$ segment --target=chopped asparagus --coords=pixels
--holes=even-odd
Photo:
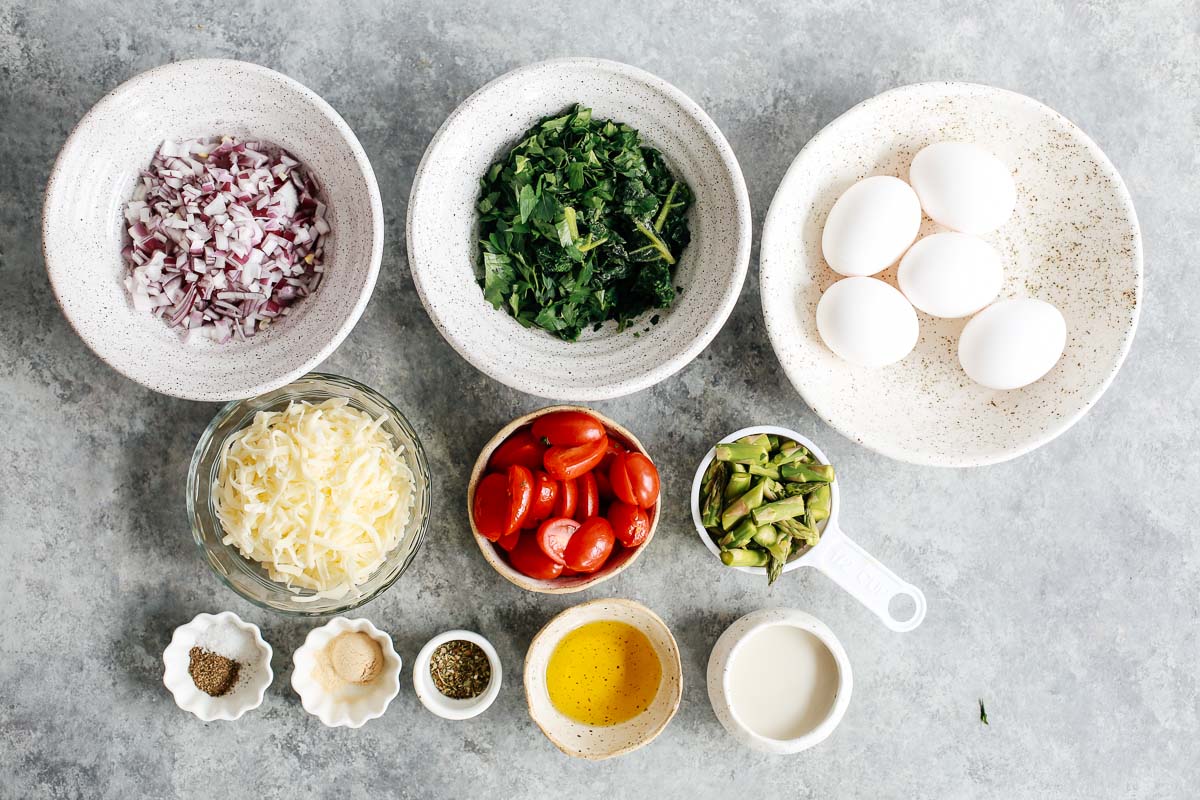
[[[732,461],[747,464],[766,465],[768,458],[768,449],[766,443],[733,442],[729,443],[718,444],[715,449],[717,461]]]
[[[728,531],[732,530],[737,523],[749,514],[753,510],[763,504],[766,479],[761,479],[747,491],[726,507],[721,516],[721,527]]]
[[[748,516],[741,523],[731,530],[725,539],[722,539],[721,546],[724,548],[738,548],[748,544],[757,532],[758,528]]]
[[[748,472],[733,472],[729,475],[729,479],[724,489],[723,496],[725,501],[730,501],[744,494],[751,486],[753,478]]]
[[[812,465],[800,463],[784,464],[780,469],[782,477],[785,481],[798,482],[831,482],[834,478],[834,470],[831,465],[823,464]]]
[[[806,507],[811,523],[815,524],[828,519],[831,509],[831,489],[829,484],[822,484],[807,498]]]
[[[770,559],[769,555],[765,551],[745,549],[730,549],[722,552],[720,557],[725,566],[740,566],[757,567],[766,566]]]
[[[749,474],[759,476],[771,478],[773,480],[778,481],[781,477],[779,467],[763,466],[756,464],[750,464],[747,468]]]
[[[795,518],[805,514],[805,502],[803,496],[791,496],[753,509],[751,515],[755,525],[764,525],[782,520]]]
[[[768,524],[758,528],[751,539],[765,549],[769,549],[777,542],[780,537],[779,533],[773,525]]]

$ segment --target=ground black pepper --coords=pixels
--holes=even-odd
[[[454,699],[470,699],[482,694],[490,684],[491,676],[490,662],[485,652],[475,643],[462,640],[455,640],[443,644],[436,648],[430,660],[430,674],[437,690],[447,697]]]
[[[237,683],[240,667],[240,663],[197,646],[189,649],[189,663],[188,672],[197,687],[211,696],[218,697],[224,695]]]

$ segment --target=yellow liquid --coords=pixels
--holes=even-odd
[[[657,693],[661,679],[661,665],[653,646],[644,633],[625,623],[613,621],[598,621],[583,625],[567,634],[553,650],[546,669],[546,679],[549,696],[556,709],[565,716],[582,724],[596,726],[616,725],[637,716],[649,706]]]

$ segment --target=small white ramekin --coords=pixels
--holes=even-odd
[[[402,668],[402,660],[396,652],[390,636],[377,628],[369,620],[338,617],[328,623],[309,632],[303,645],[294,652],[291,685],[300,697],[303,708],[327,726],[356,728],[382,715],[399,692],[399,675]],[[318,680],[315,673],[317,655],[337,636],[347,632],[363,632],[380,644],[384,660],[379,676],[369,684],[363,686],[349,685],[335,694],[326,690]]]
[[[499,693],[502,681],[502,668],[498,654],[489,641],[474,632],[463,630],[450,630],[435,636],[422,649],[414,662],[413,671],[414,690],[422,704],[435,715],[449,720],[465,720],[479,715],[492,705]],[[436,687],[430,673],[430,663],[434,651],[443,644],[458,640],[464,640],[475,644],[483,650],[489,660],[491,671],[491,680],[485,691],[476,697],[468,699],[458,699],[446,697]]]
[[[227,611],[216,615],[202,613],[176,629],[163,655],[164,667],[163,684],[171,691],[178,706],[206,722],[217,720],[233,721],[262,704],[267,689],[273,681],[271,666],[272,649],[263,638],[258,627],[244,621],[236,614]],[[210,696],[196,686],[188,672],[191,648],[204,641],[208,629],[214,626],[228,626],[240,632],[245,638],[244,653],[217,653],[240,662],[239,678],[232,690],[219,697]]]

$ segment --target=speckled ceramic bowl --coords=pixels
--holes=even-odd
[[[43,215],[43,246],[50,282],[68,320],[88,346],[120,373],[156,391],[189,399],[211,401],[238,399],[273,390],[304,374],[332,353],[356,323],[373,290],[383,252],[382,204],[373,171],[358,141],[343,119],[321,98],[289,77],[251,63],[210,59],[169,64],[138,75],[108,94],[80,121],[62,148],[47,185]],[[163,140],[194,138],[218,134],[259,137],[286,148],[310,168],[322,186],[332,232],[325,249],[326,277],[313,296],[295,305],[287,319],[244,342],[220,344],[204,339],[185,345],[181,336],[151,314],[134,310],[121,281],[127,270],[120,253],[127,237],[122,213],[140,169],[145,169]]]
[[[618,546],[600,570],[593,573],[559,577],[551,580],[531,578],[515,569],[509,562],[500,546],[481,535],[475,525],[472,513],[475,491],[496,449],[518,430],[546,414],[566,410],[582,411],[595,417],[603,423],[610,436],[619,440],[629,448],[650,457],[641,443],[628,429],[593,409],[580,406],[559,405],[547,407],[515,419],[495,434],[481,450],[469,478],[467,496],[467,515],[475,541],[487,562],[506,580],[528,591],[547,594],[564,594],[582,591],[611,579],[632,565],[649,546],[655,534],[660,517],[661,503],[657,503],[647,511],[650,523],[646,537],[639,546],[632,548]]]
[[[408,211],[407,236],[410,267],[421,299],[439,331],[462,356],[487,375],[518,390],[553,399],[587,401],[610,398],[641,390],[673,374],[696,356],[718,332],[739,296],[750,255],[751,229],[749,200],[741,171],[729,144],[710,118],[679,89],[639,69],[605,60],[577,58],[548,61],[517,69],[484,86],[462,103],[437,132],[416,172]],[[628,123],[664,154],[671,168],[689,183],[697,199],[688,216],[693,239],[679,261],[674,283],[683,289],[670,310],[652,312],[660,317],[658,325],[649,325],[648,318],[619,334],[613,322],[596,332],[585,332],[579,342],[564,342],[540,330],[525,328],[486,301],[476,281],[478,254],[476,205],[480,178],[539,118],[561,111],[577,102],[592,108],[595,116]]]
[[[919,464],[964,467],[999,462],[1024,454],[1063,433],[1096,402],[1113,378],[1130,347],[1138,317],[1142,288],[1142,244],[1132,200],[1114,166],[1084,133],[1058,113],[1023,95],[985,86],[957,83],[930,83],[900,87],[858,105],[827,126],[803,148],[781,183],[766,219],[760,249],[761,296],[767,331],[787,375],[815,412],[847,437],[892,458]],[[1018,190],[1017,208],[1005,226],[983,237],[1001,251],[1005,263],[1002,298],[1032,296],[1055,304],[1067,319],[1068,339],[1065,354],[1047,376],[1020,391],[993,391],[972,382],[959,366],[956,342],[967,319],[936,319],[919,312],[920,339],[913,352],[900,362],[880,369],[855,367],[837,357],[821,342],[814,315],[821,293],[839,278],[822,259],[820,240],[825,219],[836,198],[853,183],[872,174],[906,177],[912,157],[925,145],[946,140],[975,142],[990,150],[1011,168]],[[926,218],[921,234],[944,230]],[[895,286],[895,267],[879,276]]]
[[[627,599],[610,598],[595,600],[569,608],[551,619],[532,640],[525,659],[524,682],[529,713],[534,721],[555,746],[568,755],[593,760],[601,760],[631,752],[653,741],[665,728],[677,711],[682,698],[682,668],[677,643],[663,620],[642,604]],[[618,725],[589,727],[568,718],[557,710],[550,699],[546,684],[546,667],[557,644],[568,633],[585,624],[602,620],[613,620],[633,626],[645,634],[654,648],[661,664],[661,682],[656,696],[640,715]]]

